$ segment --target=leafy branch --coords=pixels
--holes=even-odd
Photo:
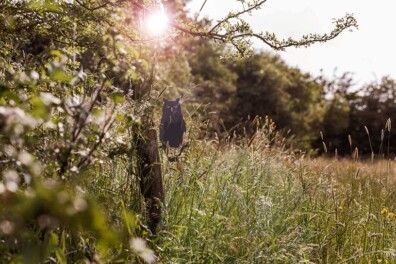
[[[231,12],[224,18],[218,21],[215,25],[208,29],[205,29],[197,25],[190,23],[183,24],[174,22],[171,24],[174,29],[189,35],[194,36],[211,39],[231,44],[243,55],[248,51],[252,43],[252,39],[257,39],[264,43],[273,49],[278,50],[284,50],[289,47],[307,47],[318,42],[325,42],[333,39],[346,30],[351,30],[358,27],[357,21],[352,14],[347,13],[344,17],[334,20],[334,28],[330,33],[320,34],[315,33],[304,35],[298,39],[289,38],[285,39],[279,39],[274,33],[268,32],[254,32],[248,23],[241,18],[245,14],[250,14],[252,11],[260,9],[266,0],[259,1],[255,0],[255,1],[248,3],[248,7],[238,12]]]
[[[209,30],[209,34],[210,33],[216,32],[214,31],[219,28],[224,24],[229,22],[230,20],[235,18],[236,19],[240,18],[243,14],[248,13],[249,13],[254,10],[260,9],[261,7],[267,0],[262,0],[264,1],[260,1],[253,4],[250,4],[248,8],[238,12],[230,12],[226,17],[221,20]]]
[[[107,1],[94,7],[91,7],[87,4],[80,0],[75,0],[79,5],[86,9],[90,11],[94,11],[98,10],[102,8],[104,8],[108,5],[112,5],[114,4],[110,1]]]

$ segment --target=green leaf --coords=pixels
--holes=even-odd
[[[45,258],[46,258],[51,255],[51,254],[57,247],[58,241],[58,237],[55,233],[51,232],[48,232],[45,237],[44,246],[45,244]]]
[[[132,80],[136,81],[139,80],[140,77],[136,71],[132,69],[129,69],[131,70],[127,70],[129,71],[127,72]]]
[[[140,60],[141,63],[144,68],[145,69],[149,69],[149,65],[147,61],[145,60]]]
[[[125,132],[126,131],[124,127],[118,127],[117,130],[117,132],[121,134]]]
[[[35,117],[46,119],[49,117],[49,110],[47,106],[42,100],[39,96],[35,96],[31,98],[32,109],[31,114]]]
[[[56,257],[60,264],[67,264],[67,262],[65,254],[63,250],[59,248],[58,247],[55,251],[55,253]]]
[[[50,53],[50,55],[60,58],[63,56],[62,52],[58,50],[51,50]]]
[[[117,121],[123,122],[125,120],[125,116],[122,114],[117,114],[115,118]]]
[[[71,75],[69,75],[64,71],[60,69],[55,69],[51,72],[50,77],[50,79],[54,81],[66,82],[70,82],[73,78],[73,76]]]
[[[127,48],[128,52],[128,53],[133,54],[134,58],[137,60],[139,60],[140,56],[139,52],[135,49],[133,47],[129,47]]]
[[[114,103],[118,104],[124,102],[124,96],[120,93],[114,93],[110,95],[110,97]]]

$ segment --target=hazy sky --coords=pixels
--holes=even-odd
[[[347,13],[353,13],[358,21],[359,29],[352,32],[344,32],[335,39],[323,44],[316,44],[308,48],[289,48],[282,52],[278,52],[287,63],[293,66],[297,66],[302,70],[317,74],[323,69],[326,74],[331,76],[336,67],[338,75],[346,71],[353,72],[356,80],[361,83],[377,80],[386,74],[396,79],[396,33],[393,28],[396,24],[396,0],[381,0],[377,1],[359,0],[268,0],[260,10],[254,12],[252,16],[246,17],[255,31],[267,31],[274,32],[280,37],[297,37],[309,33],[328,33],[332,28],[332,18],[342,17]],[[243,7],[235,0],[208,0],[200,15],[215,19],[223,18],[230,10],[239,10]],[[205,0],[193,0],[189,6],[192,12],[197,12]],[[259,49],[270,50],[265,44],[258,43],[254,46]]]

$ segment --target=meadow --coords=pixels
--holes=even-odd
[[[274,142],[270,126],[264,126],[251,138],[229,139],[223,142],[216,141],[191,140],[191,146],[177,163],[168,162],[163,155],[163,164],[166,199],[162,224],[156,237],[151,237],[149,245],[162,263],[374,263],[394,263],[396,256],[396,231],[394,162],[383,159],[371,161],[348,158],[330,157],[310,158],[286,149],[282,141]],[[104,186],[110,186],[103,193],[110,192],[106,204],[116,204],[120,200],[134,204],[134,212],[141,212],[141,205],[137,191],[123,193],[119,191],[121,186],[134,185],[129,182],[130,176],[121,161],[113,162],[103,167],[101,173],[107,181],[94,183],[91,188],[99,190]],[[117,208],[111,208],[108,212],[117,211]]]

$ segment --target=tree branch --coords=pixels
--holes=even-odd
[[[253,5],[249,8],[236,13],[231,13],[225,18],[221,20],[214,26],[208,31],[208,33],[212,33],[214,30],[218,28],[223,24],[234,18],[239,18],[240,16],[253,10],[256,10],[260,8],[267,0],[263,0]]]
[[[344,18],[335,20],[335,28],[328,34],[313,34],[305,35],[300,39],[293,39],[291,38],[279,40],[274,33],[267,32],[265,33],[256,33],[251,30],[250,27],[246,27],[246,24],[242,24],[243,28],[238,28],[238,25],[230,28],[224,34],[214,33],[212,29],[208,31],[198,31],[180,26],[175,23],[170,24],[177,30],[190,35],[195,36],[214,39],[223,42],[229,42],[239,51],[243,50],[234,40],[250,38],[256,38],[275,50],[283,50],[289,47],[307,47],[318,42],[325,42],[333,39],[347,29],[358,28],[357,22],[353,15],[347,14]]]
[[[109,1],[108,1],[98,6],[94,7],[90,7],[84,3],[79,0],[75,0],[79,5],[86,9],[90,11],[94,11],[105,7],[110,4],[113,4]]]

